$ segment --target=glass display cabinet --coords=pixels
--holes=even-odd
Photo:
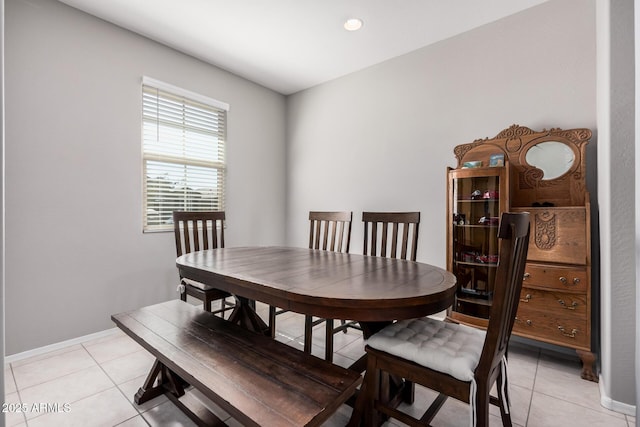
[[[450,213],[448,239],[448,268],[456,275],[458,286],[453,312],[450,316],[464,321],[466,316],[488,320],[498,258],[498,228],[500,216],[507,208],[508,177],[507,166],[459,169],[448,169],[448,209]]]

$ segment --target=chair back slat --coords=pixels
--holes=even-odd
[[[311,231],[310,242],[314,242],[313,245],[313,249],[319,249],[321,240],[320,237],[321,227],[321,223],[318,221],[311,221]]]
[[[392,231],[391,250],[390,257],[395,258],[396,258],[398,242],[398,223],[393,223],[392,226]],[[401,250],[404,246],[403,242],[401,242]]]
[[[364,255],[387,257],[387,252],[391,258],[409,259],[416,262],[419,225],[420,219],[420,212],[363,212],[362,219],[364,223],[364,240],[363,251]],[[378,240],[380,237],[380,248],[378,252]],[[379,237],[378,228],[382,229]]]
[[[385,257],[387,256],[388,236],[389,229],[388,224],[382,224],[381,230],[382,236],[380,248],[380,256]],[[392,237],[391,241],[395,244],[395,240]]]
[[[178,239],[178,245],[177,247],[179,251],[179,255],[182,255],[184,253],[188,253],[192,252],[192,250],[190,240],[190,234],[188,231],[187,233],[183,233],[184,245],[183,247]],[[178,225],[181,222],[182,222],[182,227],[187,230],[189,229],[188,225],[188,221],[178,221]],[[178,238],[179,240],[180,236],[178,233]],[[174,230],[175,232],[175,227]]]
[[[341,251],[342,243],[342,239],[339,240],[341,241],[336,242],[336,238],[337,236],[341,236],[344,228],[344,223],[340,222],[336,224],[336,227],[334,227],[331,239],[331,247],[337,249],[338,253],[339,252]]]
[[[347,211],[341,212],[333,212],[311,211],[309,214],[310,227],[309,238],[309,248],[327,250],[341,252],[349,252],[350,240],[352,216],[352,212]]]
[[[371,225],[371,235],[370,239],[371,243],[371,252],[374,256],[377,252],[377,233],[378,235],[377,228],[377,222],[373,222]]]
[[[173,211],[174,230],[177,256],[180,256],[195,251],[220,248],[224,248],[224,243],[225,211]]]
[[[401,255],[402,259],[406,259],[407,255],[407,251],[409,243],[409,229],[410,227],[408,223],[405,223],[403,228],[402,249]]]
[[[507,350],[508,343],[513,327],[521,291],[528,249],[530,229],[529,213],[524,213],[504,213],[501,218],[498,236],[500,240],[499,259],[494,286],[494,292],[486,338],[482,354],[478,365],[477,372],[483,372],[483,376],[494,374]]]
[[[205,223],[204,225],[203,223],[202,231],[203,249],[205,250],[209,249],[209,243],[208,228]],[[212,245],[216,246],[217,234],[218,233],[211,233],[212,235],[213,241]]]
[[[326,224],[325,228],[324,226],[323,245],[323,250],[327,250],[327,246],[329,242],[329,229],[331,228],[331,224]],[[330,250],[333,250],[333,246],[332,244],[332,249]]]
[[[194,251],[198,251],[202,248],[200,248],[199,229],[198,224],[199,226],[199,221],[195,220],[191,222],[192,227],[193,241]],[[206,230],[206,224],[203,224],[202,230]],[[206,240],[205,239],[204,242],[205,248],[207,244]],[[186,225],[190,223],[188,222],[182,222]],[[184,233],[187,234],[188,236],[188,233]]]

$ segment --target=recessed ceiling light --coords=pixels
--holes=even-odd
[[[360,29],[363,25],[363,21],[361,19],[355,18],[349,18],[344,24],[344,28],[348,31],[356,31]]]

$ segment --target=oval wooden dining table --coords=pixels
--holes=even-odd
[[[453,303],[456,279],[453,274],[436,266],[412,261],[293,247],[239,247],[215,249],[194,252],[178,257],[176,263],[181,277],[197,281],[228,292],[239,298],[258,301],[292,311],[324,318],[357,320],[364,326],[365,338],[383,325],[395,320],[420,317],[444,310]],[[250,305],[241,303],[237,311],[232,316],[237,322],[249,329],[264,331],[264,324],[257,325],[252,317],[256,316]]]
[[[253,300],[303,314],[332,319],[346,319],[359,321],[365,339],[395,320],[421,317],[442,311],[453,304],[456,287],[456,276],[445,270],[429,264],[397,259],[292,247],[239,247],[215,249],[193,252],[177,258],[176,263],[181,277],[197,281],[228,292],[235,296],[237,302],[229,320],[251,330],[270,335],[269,328],[254,310]],[[389,395],[410,403],[413,399],[413,387],[406,388],[400,378],[397,390],[389,390]],[[356,400],[349,425],[360,425],[362,404]],[[361,372],[366,369],[366,360],[364,356],[348,368]]]

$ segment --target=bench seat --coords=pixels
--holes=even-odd
[[[188,399],[184,391],[185,385],[191,385],[242,424],[248,426],[318,426],[332,415],[356,390],[362,379],[358,373],[329,363],[265,336],[249,331],[201,309],[179,300],[175,300],[111,316],[117,326],[157,358],[145,383],[136,396],[136,402],[140,404],[164,393],[199,425],[225,425],[215,415],[198,406],[195,399]]]

